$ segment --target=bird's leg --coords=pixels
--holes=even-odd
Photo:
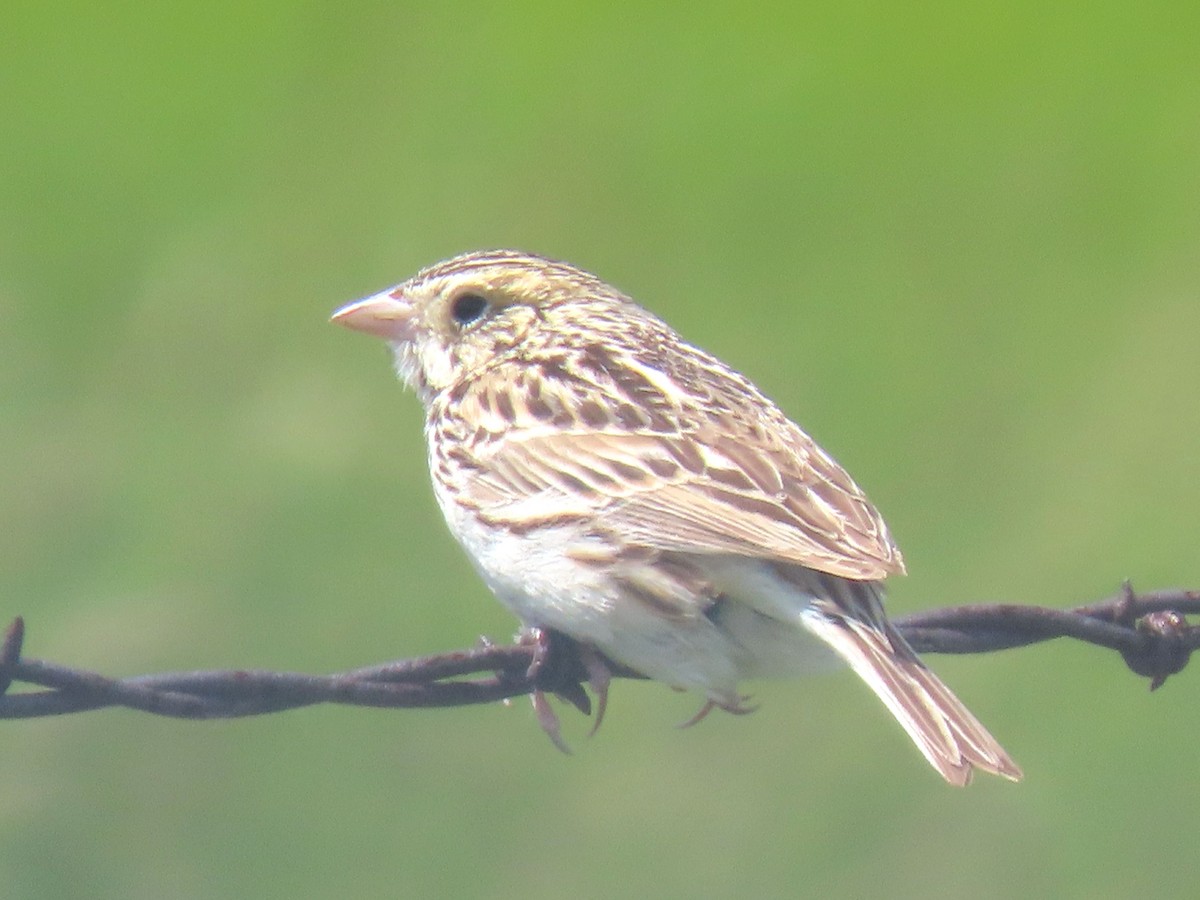
[[[533,648],[532,660],[527,670],[526,675],[531,681],[536,683],[542,670],[547,664],[550,658],[551,644],[551,634],[550,630],[530,626],[526,626],[521,628],[517,635],[517,644],[531,644]]]

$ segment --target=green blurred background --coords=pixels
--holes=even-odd
[[[443,528],[427,487],[417,402],[394,382],[383,346],[327,325],[330,310],[464,248],[514,246],[572,260],[613,282],[755,379],[852,471],[885,512],[912,572],[891,592],[894,610],[996,599],[1066,605],[1110,595],[1127,575],[1138,587],[1200,586],[1200,105],[1200,8],[1184,3],[703,5],[352,3],[14,3],[6,6],[0,55],[0,614],[27,616],[28,654],[117,674],[234,666],[326,671],[509,637],[515,623],[487,594]],[[698,702],[657,685],[619,683],[605,728],[588,742],[583,717],[564,712],[573,758],[556,753],[525,705],[416,713],[320,708],[244,721],[189,724],[120,711],[0,724],[0,879],[9,898],[741,896],[1058,897],[1194,896],[1200,780],[1191,769],[1200,720],[1194,671],[1150,695],[1111,653],[1057,644],[991,656],[932,660],[1027,770],[1021,787],[983,778],[965,792],[944,787],[873,698],[848,674],[752,687],[762,711],[676,731]]]

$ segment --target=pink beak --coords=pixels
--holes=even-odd
[[[416,310],[406,301],[398,288],[393,288],[342,307],[333,314],[331,321],[351,329],[381,337],[392,342],[404,342],[411,339]]]

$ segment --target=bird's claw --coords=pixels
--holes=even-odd
[[[571,755],[572,751],[561,735],[560,722],[543,690],[537,689],[530,694],[534,711],[539,724],[556,748],[565,754]]]
[[[751,698],[748,694],[738,698],[733,702],[722,701],[711,698],[707,699],[698,712],[690,718],[676,726],[682,729],[692,727],[706,718],[716,707],[735,715],[745,715],[755,712],[759,707],[755,705],[746,705]]]
[[[588,675],[588,685],[596,696],[596,711],[595,720],[587,735],[590,739],[598,730],[603,721],[606,711],[609,686],[611,682],[612,673],[604,659],[594,648],[586,645],[580,645],[580,653],[583,664]]]

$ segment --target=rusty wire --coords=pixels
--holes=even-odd
[[[541,690],[554,693],[588,714],[592,706],[583,685],[589,676],[573,641],[555,634],[547,658],[534,667],[535,644],[527,641],[503,646],[484,644],[471,649],[409,659],[327,675],[251,670],[219,670],[151,674],[119,679],[22,656],[25,627],[20,616],[11,623],[0,649],[0,719],[43,717],[120,706],[168,717],[199,719],[252,716],[323,703],[395,708],[429,708],[489,703]],[[1118,594],[1093,604],[1066,609],[1014,604],[978,604],[941,608],[895,618],[895,623],[918,653],[986,653],[1067,637],[1119,652],[1132,672],[1149,679],[1152,691],[1184,668],[1192,651],[1200,647],[1200,627],[1190,625],[1186,616],[1200,612],[1200,591],[1176,589],[1136,594],[1127,583]],[[9,693],[14,683],[31,685],[41,689]],[[639,674],[614,666],[615,676],[637,678]]]

